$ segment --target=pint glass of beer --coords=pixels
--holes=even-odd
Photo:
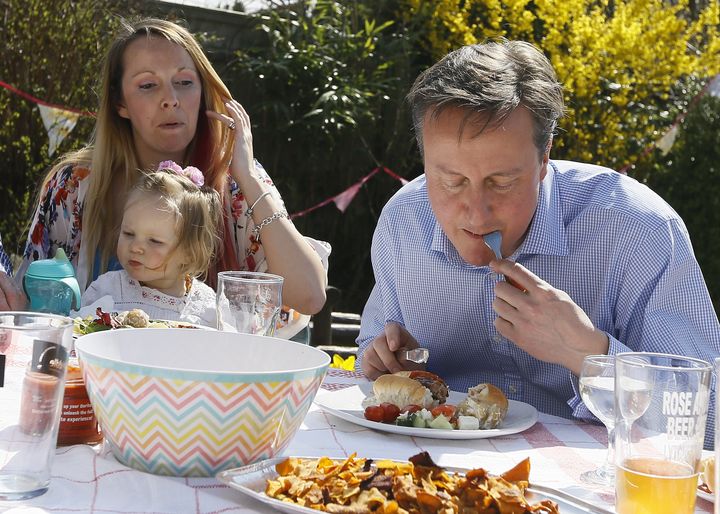
[[[672,355],[649,353],[624,353],[616,356],[615,385],[616,415],[616,513],[621,514],[692,514],[694,509],[710,394],[712,366],[707,362],[697,359]]]

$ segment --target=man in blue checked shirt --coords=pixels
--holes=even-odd
[[[594,419],[580,399],[577,380],[585,355],[648,351],[694,356],[709,361],[720,355],[720,327],[683,221],[671,207],[647,187],[610,169],[548,158],[556,125],[564,112],[562,89],[549,61],[532,44],[504,41],[464,47],[451,53],[419,76],[408,95],[418,143],[424,158],[425,173],[402,188],[384,207],[373,238],[372,261],[376,282],[363,313],[358,343],[360,367],[369,378],[418,366],[401,358],[400,350],[422,346],[431,350],[427,369],[444,377],[453,390],[463,391],[483,381],[498,385],[509,398],[530,403],[541,411],[560,416]],[[497,262],[482,236],[500,230],[504,259]],[[712,443],[714,411],[710,409],[706,441]],[[513,280],[519,288],[499,278],[499,273]]]

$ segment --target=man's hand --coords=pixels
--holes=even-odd
[[[384,374],[393,373],[404,370],[413,370],[424,369],[424,365],[420,365],[406,360],[398,358],[398,351],[418,348],[419,344],[415,339],[400,323],[388,322],[381,333],[373,340],[364,353],[362,358],[361,367],[365,375],[372,380]]]
[[[520,288],[505,282],[498,283],[495,290],[497,294],[492,306],[498,316],[494,323],[499,333],[525,351],[539,360],[562,365],[579,376],[583,360],[586,355],[607,353],[609,342],[606,334],[595,327],[584,311],[563,291],[556,289],[519,264],[504,259],[491,262],[490,266],[493,271],[500,273],[518,284]]]
[[[4,272],[0,272],[0,311],[26,310],[28,305],[28,301],[23,291],[17,288],[12,279]]]

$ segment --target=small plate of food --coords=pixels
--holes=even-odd
[[[436,375],[422,371],[415,371],[383,375],[371,384],[365,384],[331,392],[321,390],[315,398],[315,403],[330,414],[350,422],[379,431],[412,436],[443,439],[481,439],[519,433],[531,427],[537,422],[537,410],[531,405],[518,401],[508,400],[500,389],[490,384],[479,384],[464,393],[449,390],[444,381]]]
[[[527,458],[501,475],[494,475],[481,468],[470,470],[464,473],[454,472],[437,466],[425,451],[405,461],[362,458],[353,454],[346,459],[333,459],[326,457],[279,457],[219,473],[216,478],[224,484],[279,511],[292,514],[328,512],[457,512],[462,509],[469,512],[476,502],[481,503],[487,512],[533,512],[549,514],[612,514],[607,510],[590,504],[563,492],[529,483],[530,462]]]
[[[214,330],[213,328],[181,321],[159,320],[150,319],[147,313],[140,309],[134,309],[129,311],[117,312],[105,312],[98,306],[95,316],[78,317],[74,318],[74,324],[73,333],[76,338],[90,333],[107,330],[123,328],[184,328]]]
[[[703,460],[701,464],[701,470],[697,492],[697,496],[706,500],[714,503],[714,487],[715,461],[714,457],[710,457]]]

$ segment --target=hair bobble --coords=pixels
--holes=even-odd
[[[159,163],[157,171],[167,170],[186,177],[192,181],[196,186],[201,187],[204,185],[204,175],[197,167],[189,166],[183,169],[178,164],[173,161],[163,161]]]

